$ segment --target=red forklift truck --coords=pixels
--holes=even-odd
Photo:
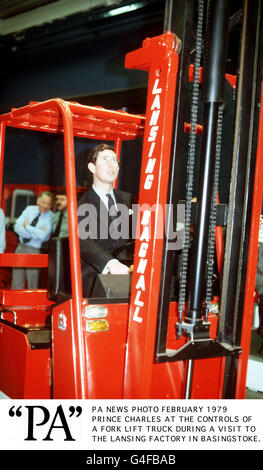
[[[49,254],[29,255],[6,253],[0,255],[1,267],[31,266],[48,269],[47,289],[29,290],[0,289],[0,390],[12,399],[121,399],[201,399],[244,398],[253,313],[259,224],[262,198],[263,174],[262,144],[263,140],[262,89],[262,20],[261,1],[244,2],[238,77],[225,75],[229,21],[229,2],[225,0],[212,1],[213,14],[209,16],[205,47],[206,57],[202,64],[202,44],[205,16],[203,1],[198,2],[198,18],[194,10],[195,2],[185,0],[166,3],[164,34],[144,40],[141,48],[126,55],[126,68],[148,71],[148,90],[145,116],[87,106],[59,99],[33,103],[0,116],[0,184],[2,188],[6,126],[17,128],[63,134],[69,229],[69,239],[51,239]],[[74,147],[74,137],[114,142],[116,153],[120,157],[122,141],[143,137],[143,144],[136,232],[130,293],[126,283],[121,296],[106,288],[108,276],[98,275],[98,291],[89,298],[83,298],[79,249]],[[226,81],[233,87],[235,98],[235,118],[233,124],[233,152],[228,204],[219,204],[218,194],[223,115],[223,94]],[[190,123],[185,122],[190,110],[185,97],[192,81],[192,96]],[[192,65],[191,43],[194,26],[196,30],[195,58]],[[215,293],[212,286],[216,266],[221,289]],[[198,189],[194,195],[193,182],[194,173],[198,171]],[[179,190],[185,165],[184,198]],[[178,289],[171,289],[179,266]],[[202,121],[197,122],[200,102],[203,108]],[[181,156],[187,142],[187,165]],[[197,167],[197,142],[200,142],[200,162]]]

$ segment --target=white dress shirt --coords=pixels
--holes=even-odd
[[[35,248],[40,248],[43,242],[45,242],[49,240],[52,229],[53,214],[50,210],[44,213],[41,213],[36,226],[30,226],[31,223],[39,213],[39,208],[36,204],[35,206],[27,206],[23,211],[16,221],[14,228],[14,231],[18,234],[19,238],[19,242],[27,246],[31,246]],[[25,228],[24,223],[28,220],[29,222]],[[24,243],[23,239],[30,239],[29,241]]]
[[[107,194],[110,194],[112,197],[115,205],[116,211],[117,209],[116,200],[114,195],[113,188],[112,188],[110,192],[105,193],[99,189],[97,188],[93,185],[92,187],[93,189],[100,198],[108,210],[108,206],[109,200],[107,196]]]

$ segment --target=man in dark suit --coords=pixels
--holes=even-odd
[[[113,189],[113,184],[118,175],[119,169],[118,160],[113,148],[106,144],[100,144],[91,151],[88,157],[88,168],[93,177],[93,186],[83,195],[78,204],[78,227],[80,247],[82,274],[83,292],[84,296],[89,296],[91,293],[96,274],[100,273],[105,274],[129,274],[129,267],[119,261],[114,255],[115,250],[125,245],[129,239],[129,217],[131,210],[132,199],[130,194],[117,190]]]

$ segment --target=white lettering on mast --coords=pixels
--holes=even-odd
[[[148,252],[150,236],[151,211],[145,210],[142,216],[140,226],[140,245],[138,253],[139,261],[136,273],[140,275],[135,287],[136,291],[134,303],[135,307],[133,318],[133,320],[139,323],[143,323],[143,319],[141,315],[141,310],[144,306],[143,296],[145,291],[145,272],[147,268],[148,258]],[[151,190],[154,181],[155,173],[154,175],[156,160],[155,150],[156,144],[156,140],[159,128],[158,124],[161,108],[160,96],[162,92],[162,88],[159,87],[159,80],[157,77],[152,88],[153,101],[151,107],[151,114],[149,124],[149,132],[147,140],[149,144],[149,148],[147,157],[148,159],[145,170],[144,179],[144,184],[143,186],[146,191]]]

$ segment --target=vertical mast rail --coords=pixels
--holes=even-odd
[[[226,244],[222,285],[219,330],[219,338],[226,343],[236,346],[240,345],[244,318],[244,314],[248,314],[244,309],[248,263],[249,244],[251,233],[251,220],[254,185],[259,114],[259,109],[263,63],[262,45],[263,39],[262,14],[262,4],[261,0],[250,1],[244,0],[243,17],[238,84],[232,169],[229,202],[229,213],[226,238]],[[236,388],[239,360],[238,356],[227,357],[223,394],[223,398],[235,398]]]
[[[160,36],[145,40],[142,48],[127,55],[125,64],[130,68],[140,68],[144,70],[149,70],[148,91],[146,111],[146,120],[142,158],[139,198],[140,211],[138,215],[131,297],[130,303],[129,322],[124,379],[124,398],[146,398],[150,396],[155,343],[163,249],[164,231],[164,218],[168,187],[173,115],[177,72],[178,68],[178,52],[179,42],[174,34],[168,32]]]

